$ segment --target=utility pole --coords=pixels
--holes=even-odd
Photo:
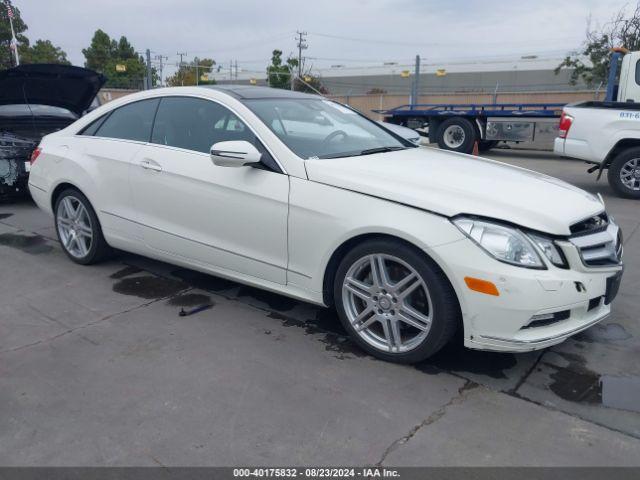
[[[179,69],[181,80],[181,85],[184,86],[184,78],[182,70],[183,64],[183,56],[185,56],[188,54],[185,52],[179,52],[175,55],[180,56]]]
[[[412,89],[410,103],[412,106],[418,103],[419,88],[420,72],[420,56],[416,54],[415,65],[415,69],[413,81],[412,85]]]
[[[294,83],[295,77],[295,75],[291,66],[292,65],[287,64],[289,70],[290,78],[290,87],[291,91],[293,91],[295,90],[294,86],[295,82]]]
[[[160,86],[163,86],[163,66],[164,68],[163,60],[168,60],[168,56],[156,55],[155,57],[159,62],[159,72]]]
[[[231,84],[233,81],[233,62],[231,59],[229,65],[230,65],[229,74],[229,78]]]
[[[308,48],[306,41],[307,32],[301,31],[297,31],[297,36],[298,58],[298,62],[297,77],[302,79],[302,67],[303,67],[302,63],[303,59],[302,55],[302,51]]]
[[[199,84],[199,61],[200,61],[198,57],[195,57],[194,64],[195,62],[196,80],[196,86],[200,85]]]
[[[234,72],[235,80],[237,83],[238,79],[238,67],[237,58],[234,63]]]
[[[146,79],[147,89],[151,89],[152,87],[152,73],[151,60],[151,56],[150,49],[146,49]]]

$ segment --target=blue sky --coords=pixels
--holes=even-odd
[[[84,59],[81,50],[88,45],[94,31],[100,27],[112,36],[126,35],[139,51],[149,48],[155,53],[169,56],[168,64],[177,62],[176,52],[187,52],[188,56],[210,57],[225,65],[236,59],[241,69],[263,71],[274,48],[282,49],[286,55],[295,51],[295,30],[307,30],[309,47],[305,54],[315,66],[326,66],[334,64],[357,65],[369,62],[396,61],[409,63],[419,53],[426,61],[471,58],[479,59],[529,54],[560,54],[578,47],[583,40],[589,15],[593,24],[603,24],[627,2],[605,0],[474,1],[410,0],[322,0],[313,2],[296,0],[185,0],[181,2],[166,0],[145,1],[141,0],[13,0],[29,27],[29,39],[47,38],[65,49],[73,63],[83,65]]]

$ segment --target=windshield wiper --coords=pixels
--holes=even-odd
[[[387,146],[383,147],[379,147],[362,150],[359,155],[366,155],[380,153],[388,152],[407,149],[409,147],[390,147]]]
[[[359,156],[394,151],[407,149],[413,147],[403,147],[399,146],[397,147],[379,147],[353,152],[348,152],[332,154],[322,155],[317,158],[323,159],[342,158]]]

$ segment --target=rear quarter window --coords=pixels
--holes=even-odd
[[[134,102],[118,108],[112,111],[102,124],[98,126],[94,136],[146,142],[150,141],[151,133],[155,114],[159,103],[159,99],[151,99]]]
[[[91,136],[95,135],[97,129],[101,126],[104,121],[110,114],[105,114],[92,122],[87,126],[82,129],[78,134],[80,135]]]

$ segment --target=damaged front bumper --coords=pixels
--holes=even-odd
[[[37,146],[37,142],[17,135],[5,132],[0,132],[0,198],[27,193],[27,187],[31,154]]]

